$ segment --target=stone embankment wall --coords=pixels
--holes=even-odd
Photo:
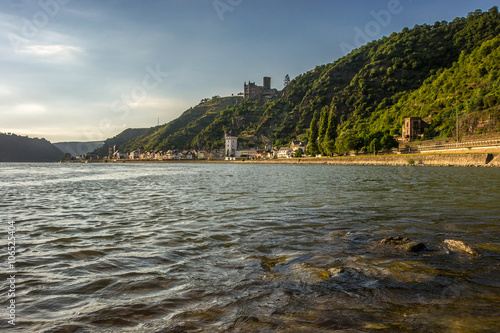
[[[323,158],[305,158],[283,159],[259,161],[247,161],[243,163],[264,163],[301,164],[320,164],[343,165],[381,165],[404,166],[414,165],[415,166],[463,166],[500,167],[500,153],[481,153],[479,154],[432,154],[398,155],[376,156],[363,156],[345,157]]]

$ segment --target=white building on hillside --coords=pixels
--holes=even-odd
[[[231,133],[228,135],[226,132],[225,135],[225,151],[227,156],[232,157],[236,156],[237,144],[237,137],[231,135]]]

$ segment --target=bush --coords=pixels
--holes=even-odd
[[[409,165],[414,165],[415,164],[415,160],[412,158],[408,158],[407,161]]]

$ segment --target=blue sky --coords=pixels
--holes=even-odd
[[[441,1],[415,0],[302,0],[19,0],[1,0],[0,8],[0,131],[45,138],[53,142],[66,141],[94,141],[114,136],[126,128],[149,127],[172,120],[205,97],[226,96],[241,92],[244,81],[250,80],[262,84],[262,76],[272,76],[272,86],[281,90],[286,73],[292,78],[319,65],[332,62],[345,54],[346,48],[420,24],[453,19],[479,8],[485,11],[498,4],[489,0],[445,0]]]

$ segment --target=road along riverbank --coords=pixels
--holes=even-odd
[[[489,167],[500,167],[500,153],[471,153],[467,154],[424,154],[402,155],[358,156],[353,156],[325,158],[305,158],[283,159],[246,161],[243,163],[268,163],[291,164],[320,164],[343,165],[381,165],[404,166],[456,166]]]
[[[386,155],[343,156],[339,157],[303,158],[277,159],[251,160],[224,161],[224,160],[130,160],[107,160],[106,163],[243,163],[266,164],[319,164],[342,165],[377,165],[400,166],[452,166],[475,167],[500,167],[500,151],[493,153],[446,153]]]

